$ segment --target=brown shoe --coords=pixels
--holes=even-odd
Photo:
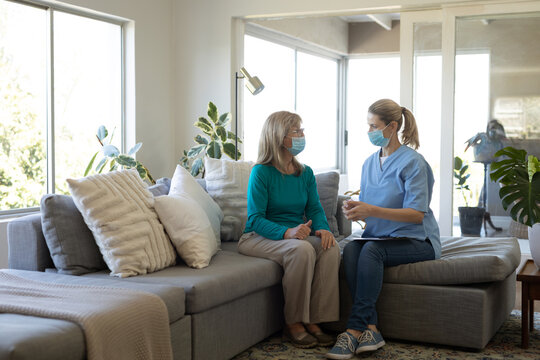
[[[327,334],[320,330],[316,332],[312,332],[307,329],[308,333],[310,334],[317,339],[319,345],[322,346],[328,346],[333,345],[335,341],[333,336]]]
[[[318,340],[314,337],[305,331],[293,334],[292,334],[287,326],[283,331],[283,339],[292,343],[295,347],[307,349],[305,348],[312,348],[318,345]]]

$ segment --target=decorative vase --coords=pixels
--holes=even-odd
[[[485,208],[477,207],[458,207],[460,223],[461,232],[462,236],[472,236],[476,237],[480,236],[483,221],[485,210]]]
[[[536,265],[540,270],[540,223],[535,223],[532,227],[528,227],[528,231],[529,245],[532,257]]]

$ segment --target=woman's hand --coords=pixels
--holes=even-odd
[[[311,228],[312,220],[310,220],[304,224],[301,224],[293,228],[288,228],[284,235],[284,239],[298,239],[303,240],[308,237],[311,232]]]
[[[374,206],[360,201],[349,200],[344,202],[344,205],[342,206],[342,210],[346,218],[350,220],[356,221],[360,220],[363,221],[368,217],[373,215]]]
[[[335,239],[332,233],[327,230],[323,229],[315,231],[315,235],[321,238],[321,244],[323,249],[326,250],[335,245],[336,243]]]

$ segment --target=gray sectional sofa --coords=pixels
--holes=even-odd
[[[9,256],[9,271],[19,276],[42,281],[132,288],[153,293],[162,298],[168,308],[174,359],[228,359],[281,329],[283,324],[282,307],[281,268],[273,261],[238,254],[235,242],[222,243],[222,250],[215,255],[209,267],[202,269],[191,269],[180,262],[175,266],[150,274],[121,279],[109,276],[106,270],[94,271],[78,276],[57,274],[42,229],[42,219],[39,213],[19,218],[10,222],[8,228]],[[514,305],[515,291],[515,270],[520,260],[519,246],[515,238],[464,238],[442,237],[442,259],[388,268],[385,273],[385,281],[377,307],[379,312],[379,325],[385,337],[478,349],[483,348],[508,316]],[[0,314],[0,332],[8,336],[0,336],[0,359],[85,359],[84,335],[78,327],[70,322],[11,314]],[[340,279],[341,307],[341,320],[325,325],[328,330],[342,331],[352,303],[342,273]],[[327,212],[327,216],[336,216],[341,241],[351,233],[351,223],[341,214],[341,205],[345,197],[339,196],[331,207],[334,214]],[[168,189],[166,182],[161,182],[153,191],[166,193]],[[339,242],[344,247],[350,238]],[[319,185],[319,192],[326,190]]]

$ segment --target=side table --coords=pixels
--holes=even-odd
[[[534,300],[540,300],[540,270],[537,268],[532,259],[528,259],[518,271],[517,276],[517,281],[522,281],[522,348],[527,349],[529,344],[529,331],[534,329]]]

